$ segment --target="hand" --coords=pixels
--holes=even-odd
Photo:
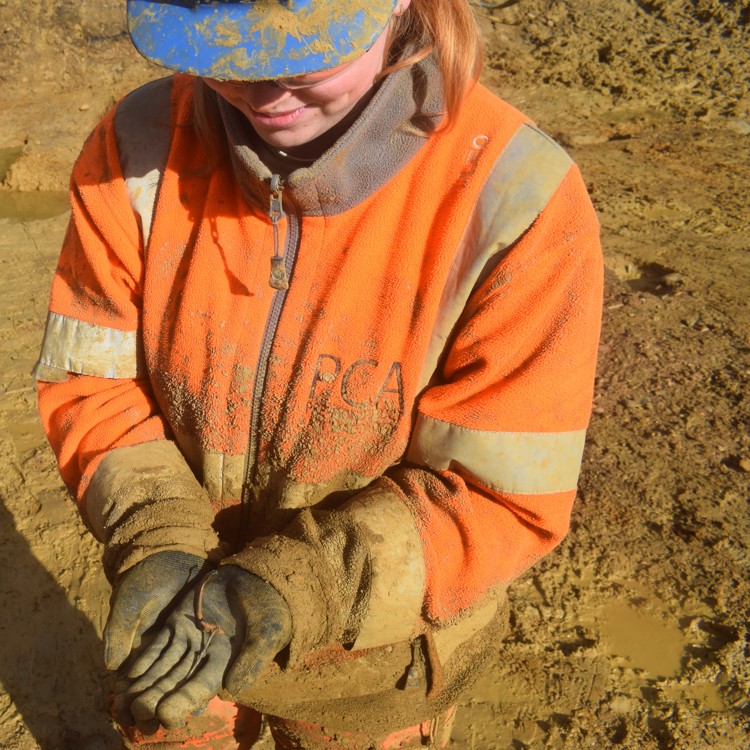
[[[236,566],[226,565],[207,576],[201,584],[185,596],[168,619],[164,628],[127,672],[127,683],[116,700],[144,734],[154,733],[160,724],[168,729],[180,726],[189,714],[199,711],[224,687],[231,694],[235,694],[252,683],[277,654],[291,639],[291,614],[283,598],[264,580]]]
[[[115,670],[123,664],[130,654],[141,646],[144,633],[155,625],[162,624],[174,605],[179,602],[196,578],[210,568],[207,561],[197,556],[178,551],[164,551],[151,555],[126,572],[116,585],[113,592],[111,609],[104,633],[105,664],[111,670]]]

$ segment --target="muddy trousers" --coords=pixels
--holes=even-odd
[[[354,731],[342,731],[330,732],[318,725],[266,715],[276,750],[416,750],[427,748],[442,750],[448,747],[455,714],[455,706],[441,715],[419,724],[394,731],[380,737],[373,737]],[[263,717],[254,710],[214,698],[204,713],[197,717],[190,717],[185,726],[175,730],[161,730],[146,737],[136,730],[120,728],[126,748],[130,750],[251,750],[260,736]]]

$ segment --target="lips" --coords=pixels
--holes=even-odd
[[[307,107],[303,106],[295,109],[283,112],[261,112],[251,109],[252,117],[258,124],[275,127],[282,127],[287,126],[295,122]]]

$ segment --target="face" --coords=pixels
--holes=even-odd
[[[245,115],[257,133],[269,146],[293,153],[341,123],[371,89],[378,74],[384,67],[387,33],[387,28],[368,51],[351,63],[320,73],[275,81],[245,82],[204,79],[206,84]]]

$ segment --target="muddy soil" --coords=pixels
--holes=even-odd
[[[625,750],[734,750],[750,747],[749,649],[750,435],[748,416],[750,365],[750,241],[747,204],[750,187],[750,9],[749,0],[508,0],[479,7],[488,47],[485,83],[528,113],[569,149],[582,168],[602,222],[607,275],[604,326],[595,407],[571,534],[556,552],[525,575],[513,588],[513,633],[499,648],[496,662],[463,705],[454,735],[456,750],[621,748]],[[99,643],[109,592],[97,564],[100,551],[79,521],[58,477],[36,415],[34,387],[29,375],[39,347],[50,281],[66,221],[64,191],[71,164],[85,135],[111,104],[140,82],[161,74],[129,48],[120,0],[0,0],[0,547],[0,747],[4,750],[115,750],[120,746],[103,710],[109,685]]]

